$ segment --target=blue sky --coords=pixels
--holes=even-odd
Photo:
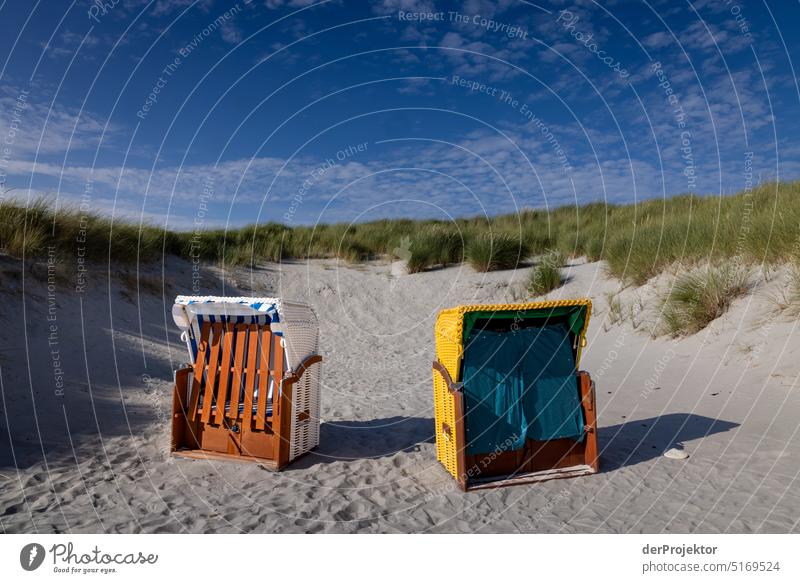
[[[40,2],[0,1],[0,186],[9,198],[39,197],[179,229],[277,221],[293,224],[367,220],[382,217],[448,217],[506,213],[525,207],[549,207],[599,201],[621,203],[682,193],[730,193],[765,180],[800,178],[800,94],[794,68],[800,5],[792,2],[696,1],[441,2],[408,0],[357,2],[163,0]]]

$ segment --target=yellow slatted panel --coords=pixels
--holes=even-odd
[[[580,334],[576,365],[579,366],[581,353],[591,313],[591,300],[584,298],[568,300],[558,300],[511,304],[469,305],[458,306],[440,311],[435,324],[436,357],[446,368],[455,382],[460,382],[460,366],[463,353],[463,322],[465,313],[475,311],[521,311],[573,306],[586,306],[586,319]],[[437,458],[453,476],[457,478],[456,453],[455,438],[445,434],[442,429],[443,422],[452,428],[456,428],[453,398],[446,389],[444,381],[438,373],[434,373],[434,402],[436,429],[436,444]]]

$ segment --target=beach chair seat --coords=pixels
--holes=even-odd
[[[317,445],[319,432],[319,385],[321,357],[316,353],[318,338],[316,319],[309,307],[299,304],[286,305],[276,299],[269,313],[263,310],[265,304],[252,298],[194,298],[190,296],[179,296],[174,313],[176,322],[182,328],[192,362],[176,372],[172,416],[172,453],[193,458],[219,458],[260,461],[268,469],[279,469]]]
[[[501,486],[592,474],[599,471],[595,393],[594,383],[588,373],[578,369],[591,309],[591,302],[585,299],[516,304],[460,306],[440,311],[436,323],[436,359],[433,363],[437,458],[465,490]]]

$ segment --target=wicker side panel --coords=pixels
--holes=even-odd
[[[279,306],[280,325],[284,333],[285,343],[287,351],[287,361],[293,371],[306,357],[319,353],[319,325],[316,315],[310,306],[296,302],[283,301]]]
[[[434,392],[436,436],[436,449],[437,459],[456,480],[458,474],[457,461],[457,452],[455,435],[444,432],[444,424],[455,429],[454,398],[447,390],[444,381],[440,375],[434,372]]]
[[[309,451],[319,444],[320,422],[320,389],[321,363],[316,363],[308,368],[293,387],[293,413],[291,421],[290,446],[289,460],[291,460]]]
[[[305,453],[319,444],[321,373],[321,363],[310,366],[294,386],[292,395],[293,407],[291,425],[289,460],[293,459]],[[287,351],[287,361],[291,370],[295,370],[306,358],[319,353],[319,326],[317,316],[311,307],[306,304],[284,301],[280,305],[280,315]]]
[[[456,427],[454,398],[449,392],[441,375],[434,371],[434,409],[435,415],[437,460],[457,479],[458,474],[456,441],[454,432]],[[436,358],[445,366],[453,379],[457,382],[462,348],[461,337],[463,322],[463,312],[460,308],[441,311],[435,325]],[[450,435],[445,430],[445,425],[451,429]]]

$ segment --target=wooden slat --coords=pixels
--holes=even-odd
[[[193,422],[196,417],[197,408],[204,375],[204,371],[206,367],[206,354],[209,334],[211,327],[207,322],[202,325],[201,332],[201,339],[198,347],[198,351],[194,367],[194,371],[191,395],[189,402],[189,412],[190,418]]]
[[[278,415],[283,404],[283,399],[278,397],[279,394],[284,371],[284,353],[281,338],[276,336],[274,341],[273,370],[273,379],[274,383],[273,398],[273,416]],[[278,408],[278,413],[276,413],[276,405]]]
[[[258,353],[258,326],[252,323],[249,327],[248,337],[247,360],[247,366],[245,383],[243,425],[246,430],[250,429],[252,420],[253,396],[255,388],[256,368]]]
[[[223,341],[222,359],[220,367],[220,376],[216,402],[215,423],[222,424],[224,419],[225,411],[225,405],[228,394],[228,389],[231,366],[231,359],[233,336],[234,326],[230,323],[226,323]]]
[[[231,389],[230,406],[228,412],[228,417],[234,419],[238,418],[238,412],[242,382],[242,369],[244,364],[247,333],[247,325],[239,323],[236,327],[236,343],[235,356],[233,364],[233,381]]]
[[[209,422],[214,394],[216,386],[218,366],[219,366],[219,356],[222,327],[222,323],[214,323],[212,327],[213,331],[208,369],[203,395],[203,403],[201,420],[204,424]]]
[[[261,335],[261,345],[259,371],[259,384],[257,404],[256,423],[256,430],[265,430],[266,407],[268,394],[269,380],[269,365],[272,335],[269,328],[263,328]]]

